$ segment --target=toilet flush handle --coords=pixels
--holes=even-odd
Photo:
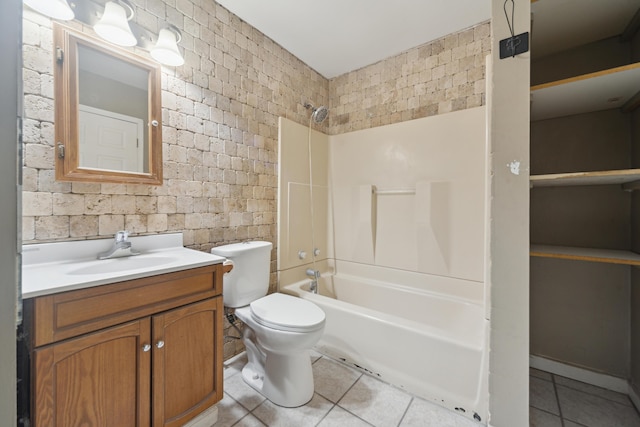
[[[226,259],[223,263],[223,273],[226,274],[230,273],[234,267],[234,264],[232,260]]]

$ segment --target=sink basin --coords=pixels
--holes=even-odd
[[[152,256],[135,256],[93,261],[89,263],[83,263],[82,267],[68,270],[67,274],[76,275],[81,275],[104,274],[121,272],[130,270],[151,268],[163,265],[175,261],[175,259],[170,257]]]

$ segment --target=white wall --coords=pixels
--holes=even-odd
[[[498,427],[529,426],[528,411],[529,334],[529,137],[530,57],[529,53],[510,58],[499,60],[499,40],[510,36],[503,8],[505,0],[492,0],[492,50],[490,70],[488,74],[488,103],[490,118],[491,164],[489,242],[489,270],[491,318],[489,381],[490,404],[490,425]],[[515,30],[517,34],[530,31],[530,0],[516,0],[515,5]],[[519,174],[515,174],[510,166],[516,166],[516,161],[519,165]]]
[[[436,275],[476,281],[481,287],[484,280],[484,256],[486,149],[486,106],[332,136],[330,142],[331,191],[333,202],[336,259]]]
[[[279,121],[278,178],[278,234],[277,255],[278,271],[288,270],[302,266],[311,267],[313,249],[317,248],[321,251],[315,259],[321,261],[333,257],[333,247],[331,236],[329,185],[328,158],[328,136],[322,133],[281,117]],[[311,196],[310,192],[309,143],[311,143],[311,152],[313,180],[313,223],[314,235],[311,239],[312,212],[310,204]],[[302,260],[298,255],[299,251],[306,252],[306,257]]]
[[[332,136],[312,131],[312,153],[314,181],[314,244],[322,250],[318,260],[330,258],[393,269],[444,276],[476,282],[481,294],[484,285],[486,162],[486,106]],[[309,200],[308,127],[280,118],[278,253],[278,270],[282,272],[309,263],[311,259],[311,217]],[[304,260],[299,260],[298,253],[302,249],[309,256]],[[399,190],[408,194],[384,194],[389,190]]]
[[[0,281],[0,362],[0,425],[8,427],[16,426],[16,363],[15,318],[18,274],[17,269],[18,221],[17,200],[18,202],[17,180],[18,146],[17,123],[21,74],[18,73],[20,62],[21,26],[22,2],[18,0],[2,0],[0,4],[0,51],[4,55],[0,65],[0,116],[0,200],[4,200],[0,205],[0,270],[2,274]]]

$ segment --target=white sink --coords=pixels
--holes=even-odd
[[[131,237],[132,249],[139,251],[140,255],[128,257],[98,260],[97,255],[108,250],[113,244],[113,239],[90,240],[24,245],[22,251],[22,298],[28,298],[123,281],[221,263],[225,260],[223,257],[183,247],[182,233]]]
[[[140,255],[136,256],[126,257],[86,262],[77,268],[71,269],[66,274],[75,275],[86,275],[105,274],[123,272],[128,270],[145,269],[161,266],[175,261],[175,258],[149,255],[148,255]]]

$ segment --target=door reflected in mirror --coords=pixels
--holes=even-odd
[[[56,105],[56,178],[65,181],[82,181],[153,184],[158,185],[162,183],[160,81],[160,67],[155,63],[55,23],[54,28],[54,40],[56,63],[54,78]]]

